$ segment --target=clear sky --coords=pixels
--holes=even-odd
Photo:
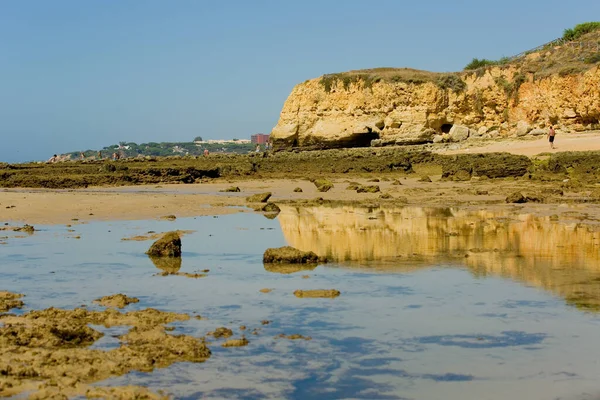
[[[545,0],[489,2],[485,1],[452,1],[261,0],[0,0],[0,161],[13,162],[48,158],[54,153],[98,148],[124,141],[190,141],[199,135],[206,139],[247,138],[254,133],[268,133],[276,123],[283,103],[295,84],[328,73],[371,67],[408,67],[437,71],[460,71],[473,57],[496,59],[518,53],[561,36],[564,29],[579,23],[600,19],[600,0],[585,0],[570,2]]]

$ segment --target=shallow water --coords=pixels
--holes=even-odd
[[[245,213],[215,217],[184,218],[171,221],[102,222],[42,227],[33,236],[3,233],[5,244],[0,245],[0,289],[26,294],[24,311],[52,306],[67,308],[91,304],[94,299],[119,292],[141,299],[126,309],[154,308],[200,315],[206,319],[175,323],[175,332],[201,336],[219,326],[231,327],[239,338],[243,324],[251,344],[241,348],[222,348],[217,340],[209,346],[214,353],[204,364],[180,363],[152,373],[133,373],[100,383],[115,385],[135,384],[165,390],[178,398],[312,398],[507,399],[579,399],[600,397],[598,340],[600,327],[600,233],[594,224],[582,224],[573,212],[540,218],[511,212],[473,212],[457,209],[402,208],[393,210],[342,208],[284,208],[276,220]],[[160,271],[144,254],[151,242],[121,241],[123,237],[177,229],[196,231],[182,238],[184,255],[180,272],[210,271],[204,279],[156,275]],[[329,256],[335,262],[284,274],[262,264],[263,250],[287,244]],[[295,289],[339,289],[343,294],[335,299],[299,299],[292,294]],[[108,334],[93,346],[108,349],[119,343]],[[312,336],[311,341],[275,339],[280,333]],[[275,289],[270,293],[259,293],[262,288]],[[121,334],[117,328],[103,331]],[[249,333],[258,327],[258,336]]]

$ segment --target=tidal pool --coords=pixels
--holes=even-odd
[[[542,218],[520,213],[516,210],[490,211],[409,207],[394,209],[338,207],[284,208],[277,219],[270,220],[261,215],[244,213],[215,217],[184,218],[173,221],[150,221],[74,223],[70,226],[38,226],[34,235],[7,234],[0,248],[0,289],[24,294],[26,307],[15,314],[50,307],[103,309],[91,302],[103,296],[120,292],[140,299],[125,310],[136,310],[150,307],[204,317],[171,324],[174,332],[200,337],[222,325],[232,329],[236,338],[245,335],[251,343],[239,348],[221,348],[221,340],[209,339],[212,356],[204,363],[180,363],[148,373],[136,372],[97,383],[101,385],[137,385],[163,390],[179,399],[213,398],[426,399],[590,399],[599,397],[600,275],[600,228],[568,208]],[[171,230],[192,230],[183,237],[182,264],[156,265],[144,254],[152,241],[126,241],[122,238]],[[331,258],[331,264],[293,268],[262,265],[263,250],[287,244]],[[342,295],[334,299],[295,298],[296,289],[339,289]],[[110,335],[123,332],[95,327],[108,334],[91,346],[109,350],[120,343]],[[208,268],[207,277],[195,279],[161,272],[198,273]],[[310,336],[311,340],[290,340],[276,337],[281,334]],[[259,292],[264,288],[274,289],[268,293]]]

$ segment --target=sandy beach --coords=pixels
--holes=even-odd
[[[343,178],[331,179],[335,186],[327,192],[319,192],[314,184],[308,179],[217,179],[206,183],[146,185],[119,187],[92,187],[84,189],[55,190],[18,188],[0,190],[0,222],[13,222],[33,224],[67,224],[73,221],[122,220],[134,220],[159,218],[169,215],[180,217],[227,214],[241,212],[252,212],[252,208],[247,208],[246,197],[255,193],[272,192],[272,202],[299,202],[322,198],[327,201],[356,202],[402,202],[415,205],[449,206],[458,205],[503,203],[508,194],[516,190],[540,190],[556,188],[556,183],[522,181],[513,179],[483,180],[474,179],[467,182],[441,181],[439,174],[430,174],[431,182],[421,182],[422,173],[378,176],[377,172],[369,179],[351,174]],[[501,151],[531,156],[548,151],[546,138],[532,140],[511,140],[490,143],[479,147],[463,147],[452,150],[439,150],[445,154],[484,153]],[[558,137],[556,152],[590,150],[600,150],[600,131]],[[360,193],[347,189],[350,182],[362,185],[377,185],[380,190],[375,193]],[[551,202],[573,202],[587,194],[565,190],[564,196]],[[224,192],[231,186],[238,186],[241,192]],[[390,199],[380,199],[383,193],[391,195]],[[301,192],[293,191],[300,187]]]

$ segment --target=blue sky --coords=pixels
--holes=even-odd
[[[189,141],[199,135],[205,138],[247,138],[254,133],[268,133],[276,123],[283,103],[295,84],[327,73],[371,67],[408,67],[437,71],[460,71],[473,57],[494,59],[518,53],[561,36],[564,29],[582,22],[600,19],[600,0],[583,0],[572,4],[554,0],[489,2],[481,1],[406,1],[305,0],[301,2],[276,1],[106,0],[1,0],[0,8],[0,161],[13,162],[48,158],[54,153],[98,148],[122,141]]]

